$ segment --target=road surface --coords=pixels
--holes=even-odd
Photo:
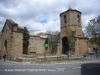
[[[84,62],[70,63],[56,64],[45,64],[43,65],[44,64],[40,65],[42,64],[38,65],[39,64],[35,65],[30,65],[32,64],[26,65],[18,65],[2,61],[0,61],[0,75],[100,75],[100,62],[86,62],[82,63]]]

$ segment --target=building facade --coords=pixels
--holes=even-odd
[[[60,40],[59,38],[60,42],[60,48],[58,52],[61,54],[68,54],[69,52],[69,44],[66,44],[67,41],[68,43],[67,35],[65,31],[67,26],[69,26],[71,30],[75,33],[74,36],[76,40],[75,41],[75,45],[74,54],[81,54],[82,52],[82,54],[86,53],[88,49],[87,48],[87,41],[86,43],[87,38],[83,36],[85,35],[83,34],[82,29],[82,25],[81,16],[81,12],[77,10],[75,10],[70,7],[68,7],[70,8],[66,11],[60,14]]]
[[[28,53],[36,53],[40,54],[44,53],[45,48],[44,47],[45,40],[48,36],[49,42],[48,40],[49,44],[48,51],[46,52],[51,53],[55,53],[56,55],[67,54],[68,54],[70,50],[69,49],[69,44],[66,44],[66,42],[68,42],[67,36],[68,38],[68,36],[65,31],[67,26],[69,26],[71,30],[76,34],[74,34],[75,40],[75,45],[73,51],[74,54],[83,54],[87,53],[88,49],[87,43],[87,39],[84,35],[82,31],[82,26],[81,15],[82,13],[80,11],[72,9],[70,6],[69,9],[66,11],[61,13],[60,16],[60,32],[57,37],[57,35],[49,35],[49,36],[45,34],[41,33],[36,36],[32,35],[30,35],[29,44],[29,48],[27,49],[29,49]],[[0,41],[1,42],[0,45],[0,55],[3,55],[5,52],[7,55],[7,56],[9,59],[15,57],[15,58],[18,57],[22,57],[23,53],[23,35],[24,29],[19,26],[18,25],[18,24],[13,21],[9,19],[7,19],[2,30],[2,34],[0,33],[1,34],[0,37],[1,38]]]
[[[1,50],[1,43],[2,37],[2,33],[0,31],[0,52]]]
[[[29,43],[29,47],[28,50],[29,48],[29,53],[32,53],[43,54],[45,49],[44,45],[45,41],[45,37],[42,37],[38,35],[30,35]]]
[[[2,36],[1,45],[1,49],[0,53],[1,55],[6,54],[8,59],[15,57],[22,57],[23,47],[23,33],[24,29],[19,26],[18,25],[18,24],[13,21],[9,19],[7,19],[2,30]]]

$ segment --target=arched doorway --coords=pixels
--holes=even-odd
[[[62,54],[68,54],[69,50],[69,45],[67,37],[63,37],[62,40]]]

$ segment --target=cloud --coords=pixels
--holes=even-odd
[[[70,3],[70,6],[74,9],[76,9],[82,12],[82,23],[83,31],[85,27],[90,19],[97,17],[99,15],[100,5],[99,7],[100,0],[90,0],[86,1],[78,0],[0,0],[0,30],[2,30],[4,24],[6,19],[8,19],[8,18],[13,20],[21,26],[23,27],[27,27],[30,33],[32,33],[43,32],[41,31],[46,32],[48,30],[59,30],[60,32],[60,18],[59,14],[67,10],[69,6]]]

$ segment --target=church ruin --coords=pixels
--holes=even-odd
[[[74,51],[71,53],[76,54],[83,54],[87,53],[88,49],[87,43],[87,39],[84,35],[82,31],[82,26],[81,15],[82,13],[80,11],[72,9],[70,6],[69,9],[66,11],[61,13],[60,16],[60,33],[58,34],[58,38],[57,36],[53,36],[53,35],[48,37],[49,39],[49,45],[48,51],[52,53],[54,50],[55,55],[68,54],[69,52],[69,44],[66,44],[67,40],[68,42],[67,35],[65,32],[66,27],[69,26],[72,31],[76,33],[74,34],[75,40],[75,45],[72,51]],[[13,21],[9,19],[7,19],[2,30],[2,33],[0,33],[0,43],[1,41],[0,45],[1,49],[0,47],[0,53],[1,55],[5,53],[6,53],[8,58],[10,59],[12,57],[22,57],[23,55],[23,33],[24,29],[18,25],[18,24]],[[31,36],[29,42],[30,40],[29,51],[27,52],[32,53],[44,53],[44,49],[43,45],[45,41],[45,38],[41,38],[40,36],[36,36],[30,35]],[[51,39],[49,38],[51,38],[54,37],[55,39]],[[57,41],[51,41],[53,40],[57,39],[55,40]]]
[[[2,34],[1,37],[2,35],[1,42],[1,48],[0,53],[1,55],[6,54],[7,54],[7,58],[11,59],[9,58],[13,57],[22,57],[23,47],[23,33],[24,29],[19,26],[18,25],[18,24],[13,21],[9,19],[7,19],[2,30]]]
[[[67,38],[67,34],[65,32],[66,27],[69,26],[71,30],[76,34],[74,34],[75,40],[75,47],[73,51],[74,51],[74,54],[83,54],[87,53],[88,48],[87,43],[87,39],[88,38],[84,37],[84,35],[82,31],[82,25],[81,16],[81,12],[75,9],[75,10],[70,7],[68,7],[70,8],[66,11],[60,14],[60,36],[59,43],[60,41],[59,45],[60,43],[60,49],[58,50],[59,52],[59,54],[68,54],[69,50],[69,45],[65,43],[68,41]]]

